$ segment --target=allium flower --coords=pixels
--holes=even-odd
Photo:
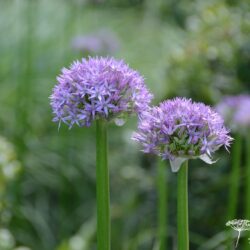
[[[239,95],[237,96],[226,96],[216,107],[217,111],[222,115],[225,120],[226,123],[231,127],[232,131],[236,131],[240,133],[244,133],[250,126],[250,111],[249,113],[250,105],[250,95]]]
[[[209,107],[201,103],[195,103],[190,100],[183,98],[176,98],[172,100],[165,101],[158,106],[160,107],[154,107],[144,113],[140,118],[138,128],[138,132],[134,133],[133,139],[141,144],[142,144],[144,153],[153,153],[162,157],[162,159],[169,159],[171,164],[172,171],[174,172],[178,171],[181,165],[185,160],[199,158],[207,163],[212,164],[211,154],[223,145],[227,148],[229,146],[232,139],[228,134],[228,130],[224,127],[223,120],[218,114]]]
[[[76,51],[79,51],[83,53],[99,54],[110,53],[108,54],[113,53],[117,51],[119,49],[120,45],[118,39],[112,31],[104,29],[90,34],[85,35],[81,35],[74,37],[71,44],[73,49]]]
[[[134,112],[139,114],[146,109],[152,98],[152,96],[144,85],[144,79],[138,72],[131,69],[122,61],[118,61],[112,58],[93,58],[89,57],[89,59],[82,59],[82,61],[76,61],[71,65],[69,69],[63,68],[61,75],[57,79],[58,83],[54,88],[51,97],[51,104],[53,111],[54,117],[53,121],[61,123],[61,121],[72,127],[75,123],[79,126],[90,126],[93,120],[98,119],[103,119],[110,120],[114,118],[122,118]]]

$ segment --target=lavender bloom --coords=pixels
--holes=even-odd
[[[138,128],[138,132],[134,133],[132,140],[133,139],[143,145],[143,152],[156,154],[164,159],[169,159],[171,164],[172,171],[177,172],[184,161],[191,159],[199,158],[207,163],[212,164],[211,154],[223,145],[227,148],[229,146],[232,139],[228,134],[228,130],[224,127],[223,120],[218,114],[209,107],[201,103],[195,103],[190,100],[183,98],[176,98],[172,100],[165,101],[158,106],[160,107],[154,107],[144,113],[140,118]]]
[[[232,131],[238,132],[241,133],[245,133],[246,131],[250,126],[250,111],[249,113],[250,105],[250,95],[238,95],[236,96],[226,96],[216,107],[217,111],[221,114],[227,124],[231,127]]]
[[[76,51],[79,51],[83,53],[97,54],[101,54],[106,53],[110,54],[114,53],[119,50],[120,45],[118,40],[115,34],[109,30],[104,29],[92,34],[77,36],[73,39],[71,44],[73,49]]]
[[[53,121],[66,123],[71,128],[75,123],[79,126],[90,126],[94,119],[103,119],[110,120],[114,118],[120,119],[134,112],[139,114],[146,109],[152,98],[152,96],[144,85],[144,79],[138,72],[131,69],[122,61],[118,61],[112,58],[105,58],[99,57],[93,58],[89,57],[89,59],[84,59],[80,62],[76,61],[71,65],[69,69],[63,68],[61,75],[57,79],[58,83],[54,88],[51,97],[51,104],[54,116]]]

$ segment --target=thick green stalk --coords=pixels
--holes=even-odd
[[[246,159],[246,195],[245,199],[246,203],[246,219],[250,220],[250,134],[249,132],[246,141],[246,153],[245,151]]]
[[[245,174],[246,172],[245,183],[245,203],[246,201],[245,210],[245,217],[244,219],[250,220],[250,134],[249,131],[246,137],[245,153],[246,161],[246,167]],[[248,237],[246,237],[244,241],[244,249],[249,249],[249,245],[250,246],[248,241]]]
[[[177,224],[178,230],[177,228],[178,234],[178,250],[189,250],[189,236],[188,215],[188,161],[185,161],[182,165],[178,172],[178,177],[177,198]]]
[[[157,176],[158,200],[158,234],[159,250],[166,250],[167,248],[167,197],[167,173],[166,162],[161,160],[160,157],[157,164],[158,166]]]
[[[228,213],[227,220],[230,220],[235,219],[237,208],[239,191],[240,175],[241,157],[242,139],[240,135],[235,135],[235,140],[232,149],[232,167],[230,179],[229,192],[229,196]]]
[[[110,250],[110,205],[109,182],[109,176],[107,154],[107,123],[103,120],[97,120],[96,123],[96,177],[97,199],[97,250]]]
[[[250,136],[249,131],[246,137],[245,155],[246,159],[246,171],[245,188],[245,205],[246,203],[245,212],[245,218],[243,219],[250,220]],[[249,245],[248,238],[247,236],[244,241],[244,249],[249,249]]]

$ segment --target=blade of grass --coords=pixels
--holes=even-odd
[[[235,135],[235,140],[232,149],[232,166],[230,178],[229,193],[229,199],[227,220],[230,220],[235,219],[237,209],[238,199],[239,190],[240,176],[241,155],[242,143],[242,139],[240,135]]]
[[[248,132],[248,135],[246,137],[245,155],[246,157],[246,170],[245,187],[246,188],[245,195],[245,199],[246,205],[245,210],[246,208],[245,215],[245,219],[250,220],[250,135]],[[247,237],[246,238],[244,244],[244,249],[248,249],[250,245],[249,244]]]

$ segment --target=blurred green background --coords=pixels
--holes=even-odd
[[[63,125],[58,132],[58,126],[52,122],[52,114],[49,103],[49,97],[61,68],[69,66],[72,61],[87,55],[110,55],[123,59],[132,67],[144,75],[148,87],[155,96],[154,105],[164,99],[176,96],[184,96],[213,105],[217,103],[223,95],[250,91],[250,5],[248,0],[213,0],[209,1],[203,0],[66,0],[0,0],[0,159],[0,250],[89,250],[96,249],[95,186],[95,128],[74,128],[70,130]],[[136,118],[132,117],[123,127],[110,126],[109,136],[112,224],[112,250],[156,250],[157,199],[156,188],[156,158],[142,154],[137,145],[130,140],[131,134],[136,128]],[[199,161],[191,162],[189,183],[190,225],[191,249],[224,249],[226,214],[227,209],[230,166],[230,155],[222,150],[216,157],[221,159],[210,167]],[[78,36],[93,36],[100,31],[114,37],[119,45],[115,51],[78,51],[72,47],[72,39]],[[167,163],[168,183],[169,230],[168,241],[169,249],[176,249],[176,174],[171,173]],[[243,217],[244,200],[240,199],[238,217]],[[239,186],[244,194],[244,174]]]

